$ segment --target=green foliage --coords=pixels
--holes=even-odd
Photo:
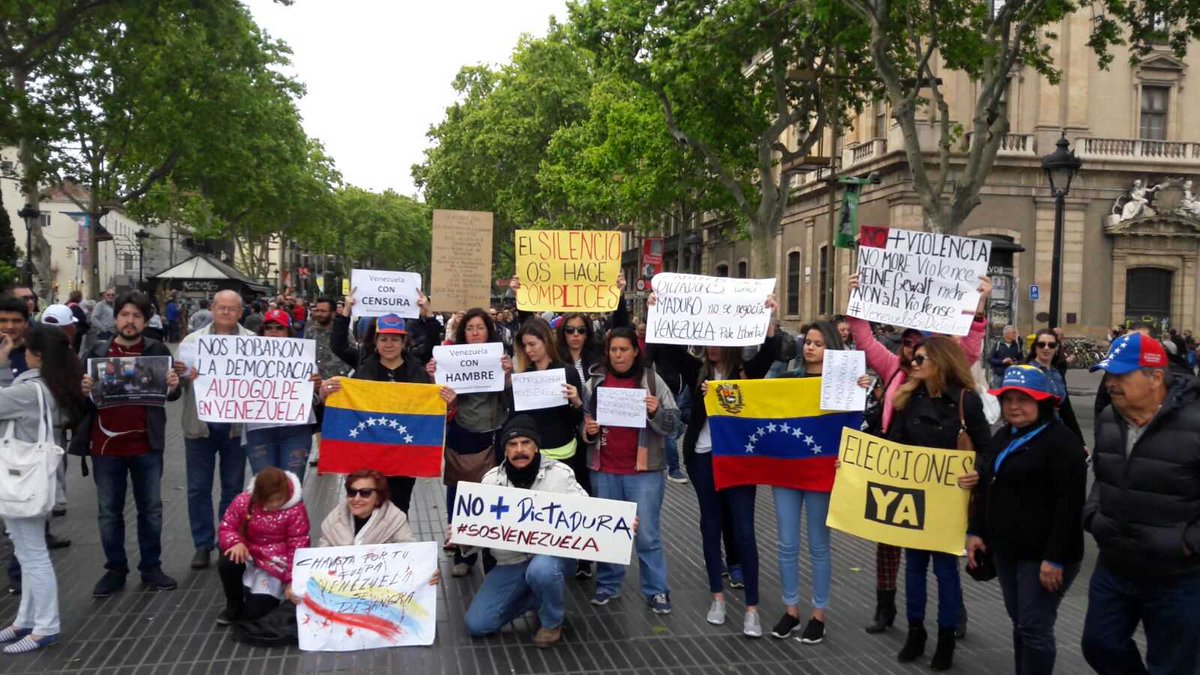
[[[344,261],[353,261],[367,268],[398,269],[421,272],[424,278],[428,278],[432,212],[428,205],[390,191],[376,193],[351,186],[340,190],[335,194],[333,218],[327,231],[328,237],[322,241],[322,250],[337,251]],[[348,275],[350,270],[348,266],[342,273]]]
[[[17,249],[15,239],[13,232],[9,212],[0,198],[0,264],[16,263],[17,259]]]

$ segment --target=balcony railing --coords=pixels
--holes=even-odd
[[[843,164],[848,167],[858,165],[882,156],[887,153],[887,139],[877,138],[859,144],[846,147],[843,153]]]
[[[1120,138],[1082,138],[1076,144],[1078,156],[1115,161],[1139,161],[1148,160],[1152,161],[1167,160],[1190,163],[1200,163],[1200,142],[1180,141],[1168,141]]]
[[[1010,133],[1004,135],[1001,139],[997,154],[999,156],[1035,156],[1035,139],[1032,133]],[[971,146],[973,132],[965,135],[966,149]]]

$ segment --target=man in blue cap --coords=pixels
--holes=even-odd
[[[1171,377],[1163,344],[1138,332],[1114,340],[1107,357],[1091,369],[1106,371],[1105,387],[1113,402],[1097,418],[1093,465],[1095,481],[1083,512],[1083,524],[1096,540],[1101,552],[1091,580],[1082,644],[1086,661],[1101,675],[1200,673],[1200,500],[1200,382],[1191,377]],[[1145,664],[1132,637],[1140,621],[1145,632],[1147,651]]]

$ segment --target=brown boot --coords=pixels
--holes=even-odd
[[[562,630],[560,626],[552,629],[544,628],[540,628],[535,635],[533,641],[536,647],[541,648],[547,648],[555,644],[561,639]]]

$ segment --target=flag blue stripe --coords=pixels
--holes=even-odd
[[[332,440],[388,445],[443,446],[445,417],[438,415],[422,415],[379,413],[327,407],[322,426],[322,437]]]
[[[783,459],[828,458],[837,456],[843,427],[860,428],[863,418],[862,413],[838,413],[828,415],[780,420],[717,416],[709,418],[715,456],[764,457]]]

